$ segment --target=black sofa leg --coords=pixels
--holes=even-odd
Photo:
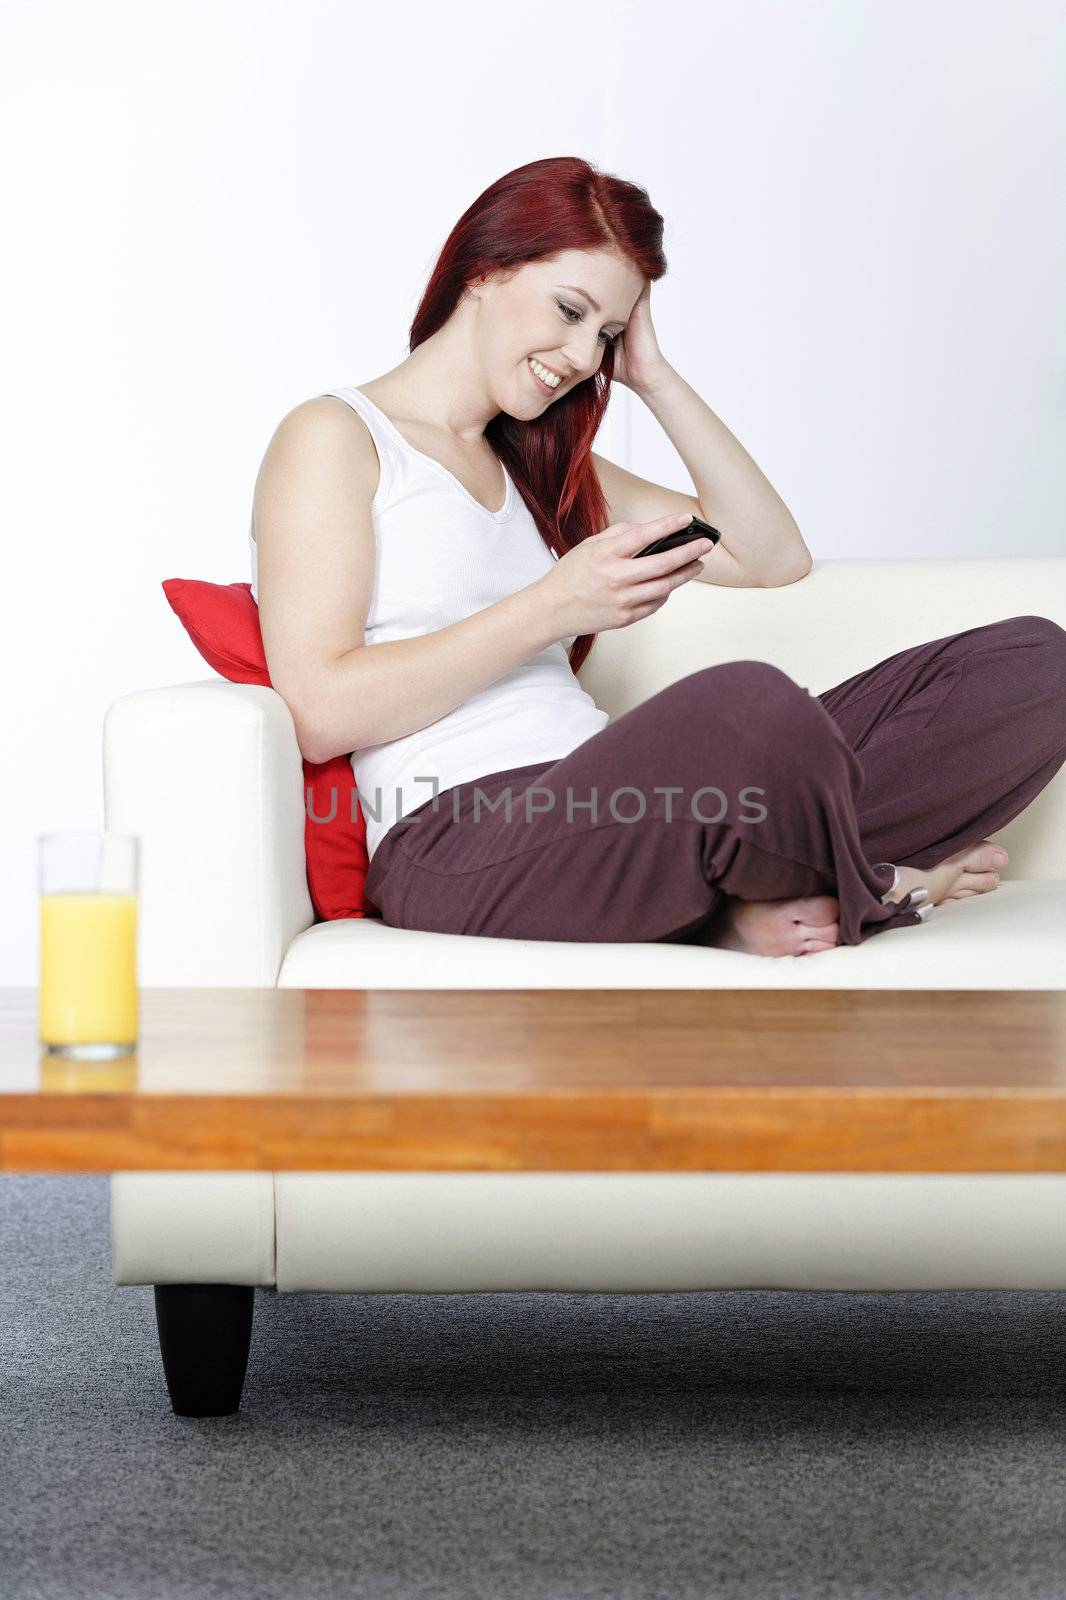
[[[165,1377],[175,1415],[205,1418],[238,1413],[249,1354],[254,1305],[253,1285],[179,1283],[154,1285],[157,1326]]]

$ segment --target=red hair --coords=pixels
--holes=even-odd
[[[610,249],[626,257],[644,278],[655,282],[667,272],[662,245],[664,222],[642,187],[606,173],[578,156],[535,160],[504,175],[483,192],[461,216],[445,242],[412,321],[409,347],[411,352],[449,319],[471,280],[494,273],[513,274],[525,264],[570,249]],[[486,438],[515,481],[547,547],[560,555],[608,525],[609,510],[589,454],[609,402],[614,356],[609,344],[597,372],[528,423],[501,412],[485,427]],[[587,657],[596,634],[577,636],[568,656],[575,675]]]

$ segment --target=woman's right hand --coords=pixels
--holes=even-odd
[[[619,523],[586,538],[562,556],[541,581],[548,591],[560,637],[588,635],[625,627],[658,611],[673,590],[697,576],[701,569],[700,558],[714,549],[713,541],[703,538],[649,556],[637,557],[636,552],[656,540],[684,528],[692,519],[691,513],[675,513],[643,524]]]

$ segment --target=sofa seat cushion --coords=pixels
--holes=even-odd
[[[968,989],[1057,990],[1066,986],[1066,879],[1006,880],[992,893],[938,905],[925,923],[878,933],[857,946],[843,946],[807,957],[761,957],[704,946],[650,942],[598,943],[504,939],[395,928],[376,918],[315,924],[292,940],[279,974],[278,987],[389,989],[480,988],[691,988]]]

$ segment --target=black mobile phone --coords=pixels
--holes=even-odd
[[[710,539],[713,543],[717,543],[721,537],[720,531],[708,524],[697,516],[693,515],[691,522],[684,528],[653,542],[636,553],[636,556],[645,556],[674,548],[685,543],[702,538]]]

